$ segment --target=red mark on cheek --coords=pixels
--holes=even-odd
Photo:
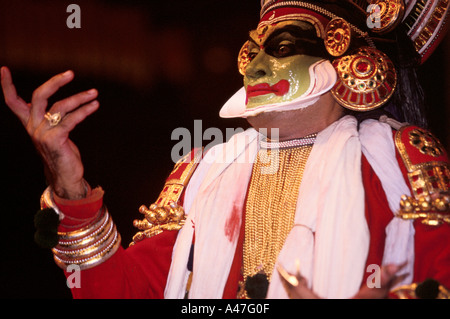
[[[227,238],[231,243],[234,239],[236,239],[239,234],[240,227],[241,223],[241,207],[233,206],[233,210],[228,219],[226,222],[224,231]]]

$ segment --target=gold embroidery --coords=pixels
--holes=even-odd
[[[427,23],[423,28],[419,34],[414,41],[414,44],[417,52],[421,53],[420,52],[425,49],[425,47],[436,31],[441,22],[444,17],[444,14],[449,4],[449,0],[440,0],[436,6],[433,12],[430,16]]]
[[[444,223],[450,224],[450,195],[443,194],[433,200],[430,196],[421,197],[418,199],[403,195],[400,204],[400,210],[399,217],[406,220],[411,220],[420,219],[422,223],[431,226],[438,226]]]
[[[407,170],[407,175],[411,185],[414,197],[417,199],[422,196],[426,196],[443,192],[449,192],[450,174],[449,163],[441,161],[435,161],[423,162],[415,164],[411,161],[410,157],[406,150],[406,147],[401,139],[402,133],[406,127],[403,127],[396,133],[395,142]],[[412,136],[414,140],[423,140],[425,135],[418,134],[416,129],[410,132],[415,132]],[[428,145],[440,145],[440,142],[434,143],[436,142],[427,141]],[[426,142],[417,142],[421,144]]]
[[[444,149],[441,143],[434,135],[429,132],[422,129],[413,129],[409,134],[409,138],[411,145],[415,146],[421,153],[425,155],[429,155],[434,157],[438,157],[444,153]]]
[[[400,209],[397,216],[404,219],[421,219],[422,223],[432,226],[437,226],[443,223],[450,223],[450,207],[449,203],[450,179],[450,170],[448,162],[438,161],[421,162],[416,164],[412,161],[401,138],[403,131],[408,127],[403,127],[396,133],[395,142],[407,170],[407,174],[412,190],[412,197],[404,196],[400,203]],[[433,157],[437,157],[445,153],[440,141],[427,131],[420,129],[413,129],[408,133],[409,143],[416,148],[423,154]]]
[[[183,207],[179,205],[179,201],[184,189],[187,185],[189,180],[198,164],[202,155],[203,150],[198,150],[192,155],[191,153],[182,158],[176,163],[157,200],[147,208],[144,204],[139,208],[139,212],[146,217],[141,220],[134,220],[133,225],[140,230],[134,237],[130,246],[146,238],[149,238],[159,234],[166,230],[178,230],[182,228],[185,222],[185,216]],[[182,169],[181,174],[178,170]]]

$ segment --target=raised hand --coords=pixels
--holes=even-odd
[[[48,99],[62,87],[74,79],[74,73],[70,71],[56,75],[35,90],[30,103],[25,102],[17,93],[8,67],[1,67],[1,82],[6,104],[20,120],[26,129],[43,160],[48,180],[57,195],[67,199],[77,199],[85,197],[86,187],[83,177],[84,170],[79,151],[75,144],[69,138],[69,133],[88,116],[98,109],[99,103],[96,99],[99,93],[94,89],[79,93],[59,101],[48,108]]]

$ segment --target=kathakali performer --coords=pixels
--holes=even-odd
[[[98,108],[97,91],[83,92],[46,108],[47,99],[74,76],[71,72],[55,76],[35,91],[30,107],[17,96],[9,70],[2,67],[2,83],[7,103],[20,118],[32,137],[47,167],[50,185],[42,196],[36,238],[52,247],[56,263],[70,275],[70,265],[81,267],[81,288],[72,288],[74,298],[448,298],[450,285],[450,170],[445,148],[426,128],[422,93],[415,71],[432,53],[446,31],[449,0],[407,1],[400,0],[346,1],[294,1],[266,0],[261,3],[260,21],[239,52],[238,68],[243,76],[243,87],[219,110],[222,118],[244,117],[253,127],[235,135],[227,142],[205,150],[195,149],[176,164],[155,203],[139,208],[144,218],[133,223],[139,230],[128,248],[121,246],[121,238],[103,200],[103,188],[91,188],[83,178],[83,168],[76,148],[67,136],[74,126]],[[57,232],[44,227],[52,216],[58,226]]]

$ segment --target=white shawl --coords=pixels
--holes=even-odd
[[[296,273],[296,261],[300,262],[301,272],[315,293],[324,298],[349,298],[358,291],[364,273],[370,237],[364,214],[364,192],[361,173],[361,151],[365,154],[383,184],[391,210],[395,212],[398,208],[400,196],[409,192],[395,158],[395,150],[389,125],[375,121],[365,121],[358,133],[356,119],[346,116],[319,133],[305,168],[296,209],[295,225],[288,237],[278,259],[279,263],[290,272]],[[184,207],[188,215],[186,223],[177,238],[165,293],[165,298],[183,298],[189,273],[186,268],[195,227],[194,270],[189,298],[221,298],[229,273],[236,248],[245,200],[253,165],[258,149],[259,134],[251,128],[243,133],[237,134],[227,143],[216,146],[208,152],[194,174],[186,191]],[[410,245],[413,241],[413,229],[410,223],[394,218],[388,227],[384,262],[402,262],[406,260],[412,265],[412,250]],[[274,270],[268,293],[268,298],[288,298],[276,271]]]

